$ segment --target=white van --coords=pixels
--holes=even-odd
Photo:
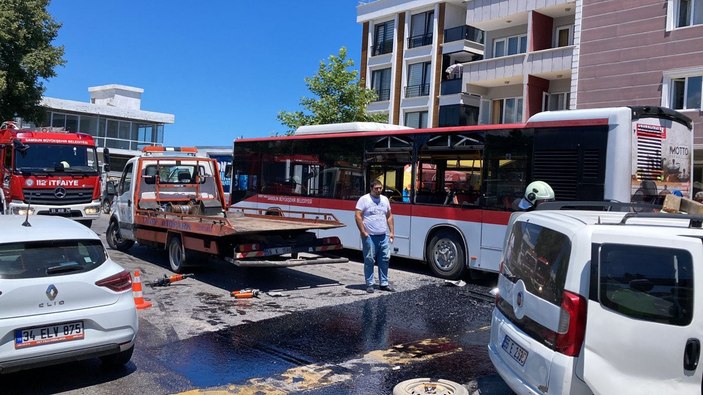
[[[703,329],[703,291],[694,292],[696,281],[703,282],[703,274],[697,273],[703,266],[703,218],[674,214],[547,210],[522,213],[511,222],[506,236],[488,349],[491,360],[506,383],[518,394],[700,394],[703,375],[698,367]]]

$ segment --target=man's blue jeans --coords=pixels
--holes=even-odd
[[[388,277],[389,262],[391,253],[390,248],[388,234],[381,235],[370,235],[362,240],[364,260],[364,275],[367,286],[374,286],[374,264],[378,263],[379,282],[381,286],[389,286]]]

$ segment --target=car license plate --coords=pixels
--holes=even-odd
[[[275,248],[272,248],[264,250],[265,255],[269,256],[272,255],[278,255],[287,254],[292,252],[292,247],[279,247]]]
[[[49,211],[52,214],[69,214],[71,211],[71,209],[69,208],[50,208]]]
[[[528,354],[526,350],[513,341],[510,337],[506,335],[502,343],[502,348],[515,360],[521,365],[525,364]]]
[[[85,335],[84,330],[83,321],[75,321],[66,323],[36,327],[19,329],[15,330],[15,348],[18,349],[67,341],[78,340],[84,339]]]

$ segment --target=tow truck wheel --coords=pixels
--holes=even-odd
[[[180,236],[172,236],[169,240],[168,244],[168,248],[169,262],[171,270],[176,273],[182,273],[189,260],[188,258],[189,256],[186,252],[181,241]]]
[[[437,276],[441,278],[455,280],[460,278],[464,271],[465,261],[465,256],[463,244],[460,238],[454,231],[442,230],[437,232],[427,245],[427,258],[431,271]]]
[[[114,220],[109,223],[106,233],[106,239],[109,246],[113,249],[121,251],[126,251],[134,245],[134,240],[127,240],[123,239],[120,233],[118,223]]]

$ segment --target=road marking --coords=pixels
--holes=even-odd
[[[181,395],[256,395],[264,393],[268,395],[283,395],[293,392],[298,392],[318,389],[352,380],[354,375],[365,367],[370,367],[372,371],[377,371],[398,368],[402,366],[430,360],[464,351],[461,346],[453,342],[449,338],[425,339],[413,342],[397,345],[385,350],[374,350],[364,355],[360,358],[349,360],[339,364],[312,364],[290,368],[284,372],[268,378],[251,378],[245,384],[237,385],[233,384],[209,389],[195,389],[190,391],[182,392]],[[480,332],[490,330],[488,326],[470,332]]]

